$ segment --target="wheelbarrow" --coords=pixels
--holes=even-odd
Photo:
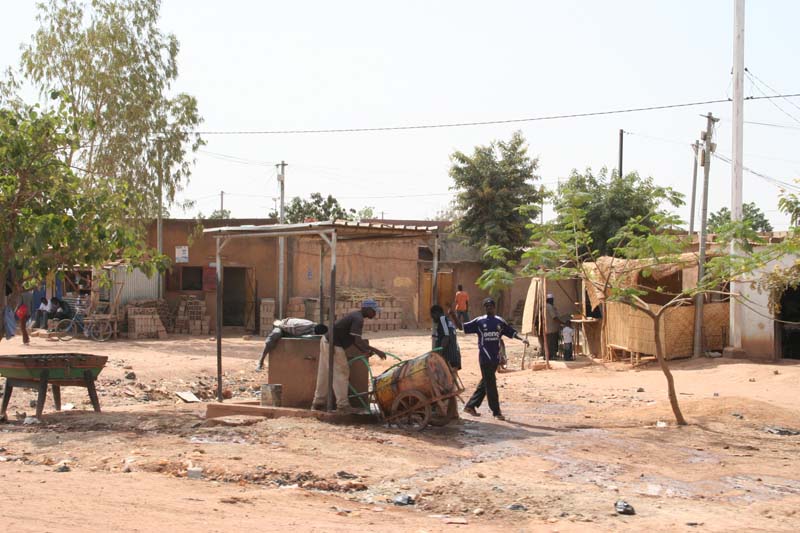
[[[428,425],[443,426],[458,417],[457,398],[464,389],[462,382],[456,373],[438,352],[440,348],[411,359],[404,361],[392,354],[386,353],[399,361],[381,374],[373,378],[367,358],[362,356],[353,359],[350,363],[361,360],[367,365],[370,374],[371,392],[358,394],[351,390],[351,397],[358,397],[366,409],[373,402],[377,405],[380,416],[388,423],[407,429],[422,430]],[[365,396],[371,401],[364,401]]]

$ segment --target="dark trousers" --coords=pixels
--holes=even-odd
[[[22,334],[24,344],[29,344],[29,334],[27,330],[27,322],[30,317],[26,315],[20,319],[20,326]]]
[[[473,394],[467,403],[465,407],[478,408],[481,404],[485,397],[488,397],[488,403],[491,410],[494,415],[501,414],[496,380],[497,363],[490,364],[480,364],[482,378]]]
[[[558,346],[559,332],[549,333],[546,336],[547,347],[549,352],[549,359],[556,359],[558,355]]]
[[[47,311],[37,310],[36,317],[35,326],[39,328],[46,329],[47,325],[48,315]]]

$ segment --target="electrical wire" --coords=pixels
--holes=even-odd
[[[753,170],[743,165],[742,169],[753,175],[761,178],[781,188],[796,192],[800,192],[800,185],[790,183],[774,178]],[[732,160],[729,157],[716,153],[711,154],[716,158],[729,164],[733,164]]]
[[[252,160],[235,156],[204,150],[199,150],[199,152],[214,158],[222,160],[245,165],[269,167],[274,166],[275,162]]]
[[[755,78],[755,80],[777,95],[781,94],[780,93],[758,77],[751,71],[747,68],[744,68],[745,72],[752,78]],[[786,98],[784,98],[788,103],[800,111],[800,106],[799,106],[790,100]]]
[[[731,102],[728,98],[670,104],[590,112],[549,115],[525,118],[498,120],[400,126],[349,128],[284,130],[269,130],[197,131],[192,133],[203,135],[276,135],[299,134],[347,133],[401,131],[451,128],[490,125],[509,124],[600,116],[692,107]],[[767,99],[800,97],[800,93],[793,93],[770,96],[765,95],[760,97],[752,96],[745,99],[745,101]]]
[[[774,107],[790,118],[794,121],[800,124],[800,119],[799,119],[787,111],[770,98],[769,101]],[[753,81],[754,79],[750,73],[745,68],[745,73],[751,81],[753,87],[763,95],[768,96],[765,91],[764,91]],[[779,95],[774,98],[780,97]]]

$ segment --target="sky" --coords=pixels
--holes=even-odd
[[[228,0],[163,0],[161,28],[180,40],[179,77],[173,89],[197,96],[205,132],[386,127],[501,120],[701,101],[731,97],[733,0],[688,1],[590,0],[476,2],[468,0],[381,2],[342,0],[336,2]],[[172,208],[173,217],[188,217],[220,208],[220,190],[233,217],[264,217],[274,206],[279,191],[274,164],[286,161],[286,198],[332,193],[346,208],[374,207],[377,216],[395,219],[432,218],[451,201],[450,155],[457,150],[467,152],[521,129],[539,163],[540,182],[552,189],[574,169],[617,167],[619,129],[625,129],[623,166],[687,194],[687,205],[677,212],[688,221],[693,158],[690,146],[705,126],[705,112],[721,118],[714,133],[719,155],[731,155],[731,103],[668,110],[500,125],[384,132],[253,135],[207,135],[190,180],[178,199],[196,199],[198,208],[187,212]],[[760,82],[745,80],[745,96],[800,93],[800,72],[795,62],[800,53],[800,2],[771,0],[747,1],[745,32],[745,66]],[[789,182],[800,177],[800,98],[746,102],[744,120],[785,126],[744,125],[744,166],[769,177]],[[0,67],[18,64],[19,48],[37,28],[34,1],[3,0],[4,30],[0,36]],[[764,178],[745,172],[743,201],[757,203],[778,231],[787,229],[788,218],[777,211],[778,187]],[[709,212],[730,205],[731,166],[719,159],[711,160]]]

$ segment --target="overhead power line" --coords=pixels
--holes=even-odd
[[[790,183],[777,179],[754,170],[743,165],[743,170],[749,173],[773,184],[781,188],[795,192],[800,192],[800,185]],[[728,157],[721,154],[713,153],[713,156],[729,164],[732,164],[732,160]]]
[[[300,134],[347,133],[401,131],[452,128],[463,127],[520,123],[600,116],[614,115],[650,111],[692,107],[724,103],[730,103],[730,98],[709,100],[651,106],[579,113],[562,114],[512,119],[450,123],[378,127],[313,129],[281,130],[236,130],[228,131],[218,130],[193,132],[202,135],[277,135]],[[770,100],[776,98],[785,98],[800,97],[800,93],[769,96],[751,96],[744,100]]]

